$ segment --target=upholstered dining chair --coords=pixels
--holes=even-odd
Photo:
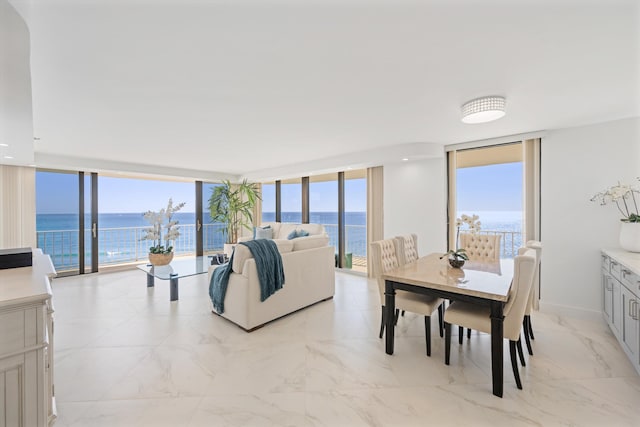
[[[416,260],[419,258],[418,252],[417,235],[415,234],[408,234],[394,237],[399,264],[403,265]]]
[[[394,242],[398,259],[399,265],[403,265],[415,261],[419,258],[418,252],[417,237],[416,233],[394,237]],[[444,303],[438,306],[439,322],[439,333],[440,337],[443,337],[443,327],[444,327],[442,319],[444,307]],[[402,310],[401,313],[403,317],[406,310]]]
[[[530,340],[535,340],[531,322],[531,311],[538,308],[538,292],[539,274],[542,251],[542,244],[540,241],[530,240],[526,242],[526,247],[535,250],[536,256],[536,263],[534,277],[528,301],[526,306],[523,324],[523,330],[525,338],[525,341],[529,355],[533,355],[532,347]]]
[[[467,255],[470,261],[491,262],[496,262],[500,260],[501,244],[501,235],[497,234],[481,234],[461,233],[459,249],[465,249]],[[462,327],[459,327],[459,336],[458,334],[459,343],[462,344],[464,335],[464,331]],[[470,339],[471,335],[471,329],[467,329],[467,338]]]
[[[381,304],[381,322],[379,338],[382,338],[385,326],[386,314],[385,305],[385,282],[381,275],[400,266],[396,252],[394,239],[387,239],[379,241],[373,242],[369,245],[372,256],[373,266],[373,273],[377,281]],[[431,321],[430,316],[442,303],[442,299],[427,296],[401,290],[397,290],[395,297],[395,322],[397,322],[399,310],[403,310],[424,316],[426,347],[426,355],[431,356]],[[440,311],[440,317],[439,321],[442,322],[442,311]]]
[[[536,255],[534,249],[520,248],[519,253],[514,260],[514,273],[508,299],[503,311],[504,317],[503,329],[505,338],[509,339],[511,364],[518,389],[522,389],[517,362],[516,349],[520,355],[520,359],[524,367],[520,335],[525,311],[533,280],[536,261]],[[491,334],[491,327],[490,308],[454,300],[445,311],[445,364],[449,365],[451,337],[451,323]]]

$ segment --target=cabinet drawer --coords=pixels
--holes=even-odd
[[[610,260],[610,271],[611,275],[619,281],[621,280],[621,273],[622,267],[618,262],[614,260]]]
[[[623,266],[622,265],[621,272],[621,281],[636,297],[640,296],[640,277]]]

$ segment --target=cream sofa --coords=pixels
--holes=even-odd
[[[334,247],[328,245],[329,238],[321,224],[310,224],[266,223],[261,226],[271,225],[275,242],[282,257],[285,279],[284,287],[263,302],[260,301],[260,290],[255,261],[247,247],[240,244],[236,246],[232,268],[224,303],[224,313],[219,314],[249,332],[271,321],[318,302],[332,298],[335,290]],[[295,229],[309,231],[309,236],[288,240],[287,236]],[[213,271],[218,266],[210,266],[209,271],[209,282]]]

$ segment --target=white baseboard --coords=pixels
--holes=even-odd
[[[603,315],[601,311],[592,310],[576,307],[568,306],[540,301],[540,312],[574,318],[594,321],[603,320]]]

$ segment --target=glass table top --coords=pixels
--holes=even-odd
[[[201,274],[207,273],[208,269],[211,264],[211,257],[207,256],[202,256],[200,257],[190,257],[174,259],[170,264],[163,266],[153,266],[150,264],[142,264],[137,266],[137,268],[159,279],[165,280],[176,279]]]

